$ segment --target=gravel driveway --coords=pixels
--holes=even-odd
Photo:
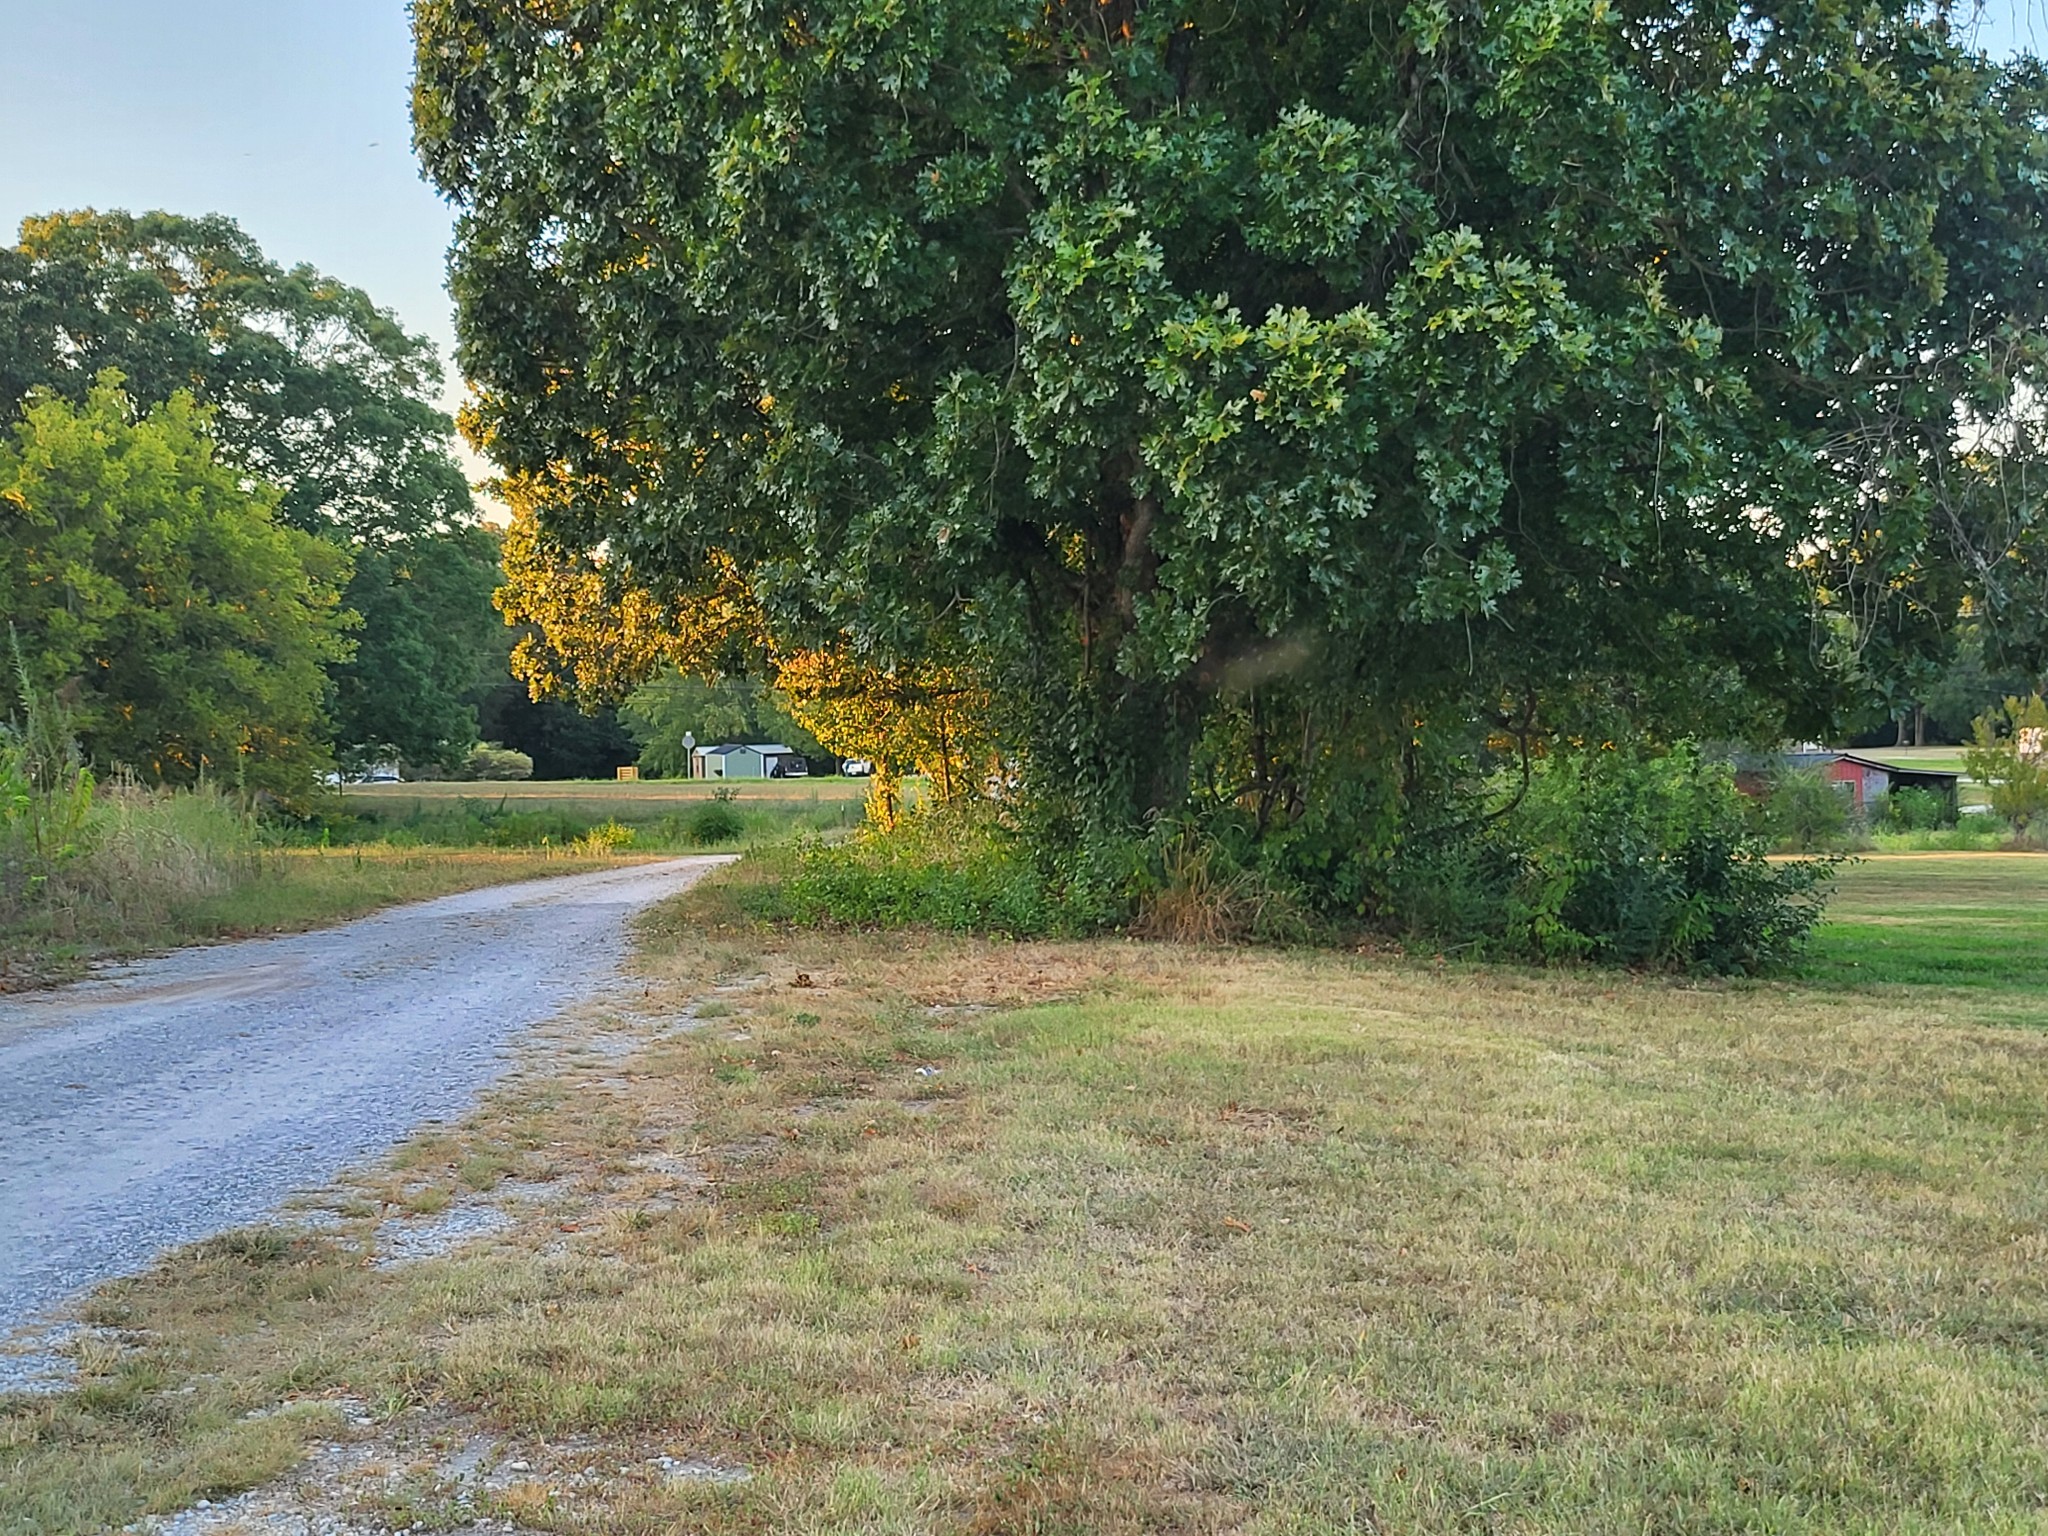
[[[507,1041],[597,988],[617,969],[628,914],[691,883],[721,860],[694,858],[497,887],[408,906],[329,930],[179,952],[111,979],[0,1002],[0,1336],[97,1282],[145,1267],[158,1252],[263,1217],[288,1196],[380,1155],[428,1120],[458,1117],[507,1062]]]

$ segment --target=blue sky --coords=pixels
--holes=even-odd
[[[84,206],[226,213],[240,220],[275,260],[305,262],[364,288],[416,330],[452,343],[451,309],[442,284],[452,215],[420,176],[410,146],[408,97],[411,65],[408,13],[403,0],[0,0],[0,230],[10,243],[23,215]]]
[[[413,328],[449,345],[453,332],[442,278],[452,216],[418,174],[409,144],[410,41],[404,0],[0,0],[0,232],[10,240],[23,215],[84,206],[230,213],[275,257],[287,263],[305,261],[365,289]],[[1988,49],[2048,48],[2048,0],[1986,0],[1978,37]]]

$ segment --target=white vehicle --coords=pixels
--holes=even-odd
[[[873,775],[874,767],[872,761],[861,759],[846,759],[841,766],[841,774],[846,777],[864,777]]]

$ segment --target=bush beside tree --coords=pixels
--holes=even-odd
[[[2048,702],[2038,693],[2028,698],[2008,697],[2000,708],[1977,717],[1966,760],[1971,776],[1986,786],[1992,811],[2006,820],[2021,843],[2048,843]]]

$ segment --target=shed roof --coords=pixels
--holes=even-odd
[[[1894,775],[1959,780],[1962,776],[1960,772],[1935,768],[1916,764],[1891,762],[1845,751],[1832,754],[1834,758],[1864,767],[1877,769]]]
[[[1789,750],[1780,754],[1780,760],[1796,766],[1811,767],[1840,762],[1878,771],[1893,777],[1945,780],[1959,782],[1963,775],[1956,771],[1906,762],[1889,761],[1857,752],[1825,748]]]
[[[751,751],[766,755],[795,755],[794,749],[780,744],[755,744],[737,743],[697,748],[698,754],[706,756],[720,756],[739,751]]]

